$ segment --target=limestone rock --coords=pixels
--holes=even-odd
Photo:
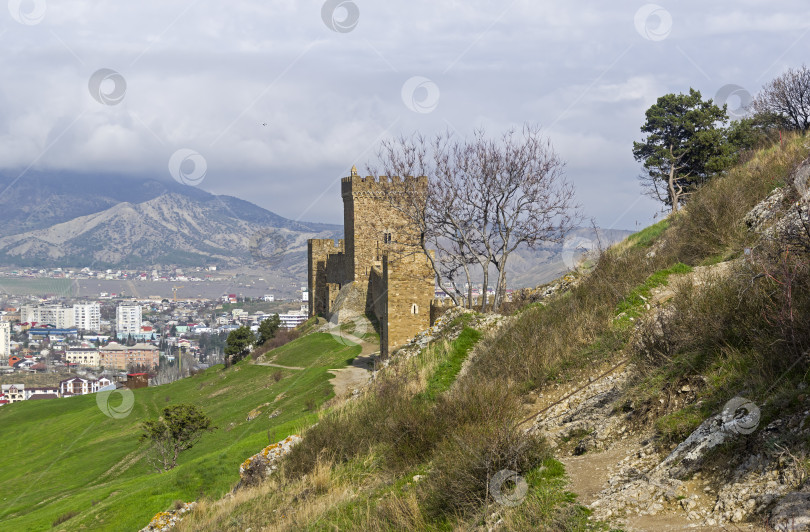
[[[140,530],[140,532],[167,532],[173,529],[179,522],[183,518],[184,514],[192,510],[196,505],[196,501],[183,504],[180,508],[157,513],[147,526]]]
[[[277,443],[267,446],[260,452],[244,461],[239,468],[240,480],[235,489],[235,491],[241,488],[257,485],[264,480],[278,468],[277,461],[290,452],[292,448],[302,440],[301,436],[292,435]]]
[[[771,512],[769,523],[773,529],[780,532],[785,531],[805,531],[810,530],[810,493],[806,492],[792,492],[787,495],[778,502]]]

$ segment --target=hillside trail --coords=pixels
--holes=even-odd
[[[291,366],[286,366],[269,362],[259,362],[258,360],[253,363],[256,365],[271,367],[290,370],[302,370],[307,369],[303,367]]]
[[[618,352],[616,359],[592,370],[588,375],[573,383],[554,385],[536,395],[534,403],[526,405],[528,414],[533,416],[533,430],[540,432],[555,446],[555,457],[565,465],[570,491],[577,494],[579,503],[593,509],[609,507],[612,494],[618,485],[623,484],[621,474],[630,466],[646,458],[651,463],[658,463],[664,458],[651,451],[648,444],[655,431],[651,428],[636,432],[626,425],[621,415],[616,415],[614,405],[630,382],[634,372],[633,363]],[[724,525],[707,526],[679,506],[663,500],[651,499],[635,510],[628,509],[618,515],[614,513],[609,518],[628,532],[693,530],[703,532],[722,530],[746,531],[763,529],[752,524],[739,523]],[[692,273],[672,276],[670,284],[654,289],[646,309],[653,316],[672,298],[681,283],[690,282],[699,287],[709,281],[713,275],[728,275],[731,264],[722,263],[708,267],[697,267]],[[695,500],[697,510],[711,508],[714,504],[711,488],[705,483],[696,480],[685,482],[680,497]],[[577,444],[581,436],[588,433],[592,434]],[[575,446],[584,446],[577,452]]]
[[[343,368],[329,369],[328,372],[335,375],[329,380],[333,387],[336,398],[342,398],[350,394],[356,389],[366,384],[370,378],[374,365],[374,355],[379,352],[379,345],[335,328],[331,328],[327,331],[339,342],[348,346],[353,344],[360,345],[362,349],[360,354],[352,360],[351,364]],[[282,365],[274,363],[272,360],[267,362],[256,360],[255,365],[298,371],[308,369],[304,367]]]
[[[375,354],[379,354],[379,345],[345,332],[333,329],[329,331],[341,343],[347,341],[361,346],[361,353],[352,360],[351,364],[347,367],[329,370],[334,376],[330,381],[334,389],[335,397],[340,399],[352,394],[354,390],[362,387],[369,381],[374,366]]]

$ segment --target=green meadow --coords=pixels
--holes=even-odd
[[[225,371],[221,365],[173,384],[135,390],[131,413],[120,420],[104,415],[95,395],[53,400],[23,402],[0,407],[0,436],[4,444],[0,459],[0,530],[136,530],[144,527],[157,512],[168,509],[178,500],[186,502],[205,497],[221,497],[239,481],[239,464],[269,443],[298,432],[316,420],[318,407],[334,396],[328,369],[343,367],[362,350],[359,346],[342,344],[326,333],[307,335],[279,349],[281,364],[306,368],[295,370],[256,365],[247,359]],[[180,455],[178,468],[159,474],[152,469],[146,455],[147,445],[139,442],[140,422],[158,416],[163,407],[179,403],[196,403],[213,419],[216,431],[206,434],[194,448]],[[120,407],[123,396],[117,393],[110,395],[111,408]],[[248,413],[266,403],[258,417],[247,422]],[[281,412],[271,420],[270,413]]]

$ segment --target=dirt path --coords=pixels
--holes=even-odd
[[[360,354],[354,358],[350,366],[344,368],[334,369],[330,369],[329,372],[335,375],[330,381],[333,386],[336,398],[343,398],[351,394],[354,390],[362,387],[369,381],[374,364],[375,355],[379,350],[379,345],[376,343],[372,343],[350,334],[337,331],[330,331],[330,333],[343,339],[361,346],[362,350]]]
[[[290,370],[303,370],[307,368],[301,367],[297,367],[280,365],[278,364],[266,362],[260,362],[256,361],[254,365],[258,365],[278,368]]]
[[[564,456],[559,458],[566,468],[566,472],[570,480],[569,489],[578,495],[578,502],[588,507],[599,498],[599,494],[607,485],[611,471],[627,456],[634,453],[641,444],[638,438],[618,442],[605,451],[589,453],[581,456]],[[670,532],[685,530],[704,532],[723,530],[748,531],[756,528],[744,524],[708,527],[687,519],[686,512],[666,511],[655,515],[641,515],[630,513],[623,518],[616,519],[622,523],[622,529],[631,532],[663,531]]]
[[[611,468],[616,466],[620,461],[638,445],[638,439],[628,441],[622,441],[603,452],[595,453],[589,453],[579,456],[566,456],[558,457],[565,467],[570,480],[569,485],[571,491],[577,494],[579,503],[588,506],[596,500],[599,493],[605,487],[608,480]]]

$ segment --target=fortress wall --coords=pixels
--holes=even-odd
[[[308,288],[310,316],[327,315],[330,308],[327,284],[332,279],[328,279],[330,258],[336,256],[343,257],[344,241],[340,239],[337,243],[331,239],[309,239],[308,244]],[[345,263],[345,259],[332,259],[332,263],[338,262]]]
[[[391,260],[384,260],[384,278],[387,288],[387,351],[392,352],[418,333],[430,327],[430,303],[434,290],[433,272],[424,256],[415,255]]]

